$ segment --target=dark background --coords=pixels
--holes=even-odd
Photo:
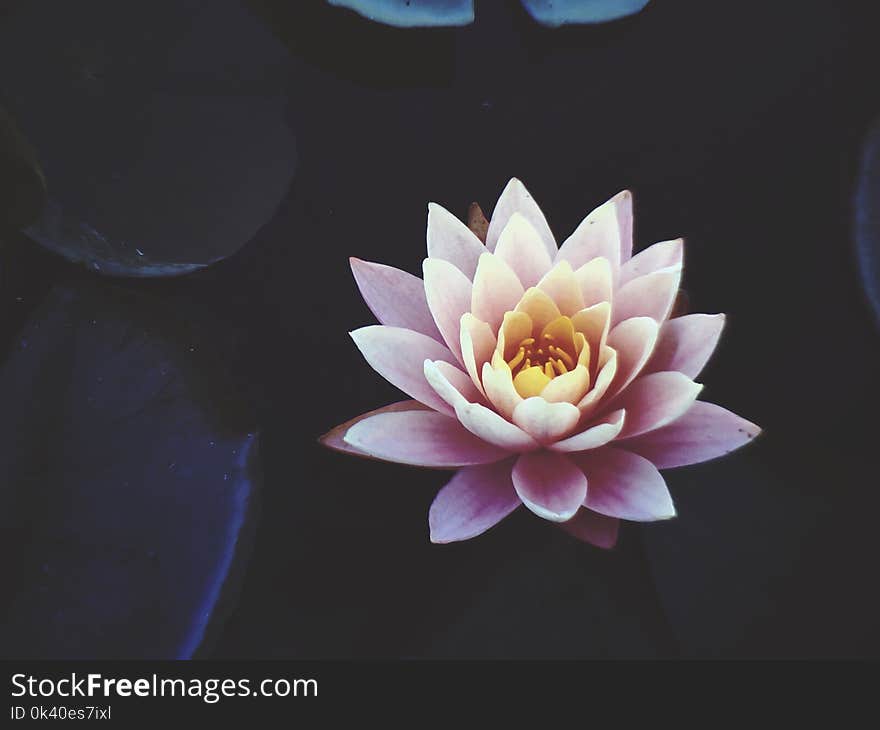
[[[200,319],[221,355],[201,367],[223,369],[261,434],[262,488],[230,590],[198,656],[217,658],[364,657],[628,657],[878,656],[875,518],[880,504],[876,471],[877,414],[880,410],[880,339],[859,283],[852,245],[853,197],[861,143],[880,106],[876,77],[880,57],[870,3],[654,1],[639,15],[597,27],[542,28],[514,2],[476,2],[476,24],[462,29],[396,30],[314,3],[255,1],[248,5],[292,54],[286,117],[298,140],[296,177],[274,217],[239,252],[210,269],[176,280],[119,284]],[[488,211],[511,175],[525,181],[561,241],[589,210],[626,187],[636,198],[636,248],[682,235],[687,239],[685,285],[694,311],[727,312],[729,328],[704,375],[704,398],[724,405],[764,427],[760,440],[722,461],[667,473],[680,516],[670,523],[625,526],[617,549],[608,553],[580,544],[522,510],[482,537],[462,544],[438,547],[428,542],[427,508],[448,475],[354,459],[321,449],[315,438],[334,425],[398,397],[362,360],[346,332],[372,321],[347,268],[352,255],[420,273],[427,201],[436,201],[462,217],[473,199]],[[26,303],[4,314],[3,333],[10,339],[53,284],[102,287],[105,282],[12,236],[16,242],[14,267],[5,269],[7,300],[22,295]]]

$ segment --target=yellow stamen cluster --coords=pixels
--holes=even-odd
[[[540,394],[544,387],[555,377],[568,373],[577,366],[585,344],[582,336],[577,336],[570,317],[560,316],[547,324],[539,333],[532,333],[521,340],[506,362],[511,371],[514,386],[519,394],[525,398]]]

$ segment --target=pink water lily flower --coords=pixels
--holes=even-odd
[[[350,333],[365,359],[379,374],[412,398],[362,415],[332,430],[321,439],[325,445],[354,454],[405,464],[459,470],[437,495],[429,512],[430,540],[441,543],[469,539],[484,532],[522,505],[588,543],[607,548],[616,543],[619,520],[655,521],[676,515],[670,493],[658,469],[699,463],[732,451],[760,433],[758,427],[722,407],[696,399],[703,387],[694,381],[716,347],[725,315],[692,314],[670,318],[682,274],[682,239],[654,244],[632,257],[632,195],[626,190],[591,212],[559,247],[540,209],[520,181],[513,178],[504,190],[487,225],[478,208],[470,228],[437,204],[429,204],[424,280],[392,267],[351,258],[352,270],[364,299],[380,323]]]

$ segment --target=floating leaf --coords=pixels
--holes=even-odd
[[[78,287],[55,290],[16,340],[0,373],[0,471],[3,608],[0,654],[22,658],[189,658],[202,641],[236,555],[255,486],[255,440],[245,420],[196,360],[198,349],[179,333],[172,311],[156,316],[157,304],[127,293]]]
[[[874,124],[863,146],[861,162],[857,185],[855,207],[855,237],[856,251],[863,287],[877,319],[880,324],[880,120]]]
[[[548,26],[560,26],[566,24],[593,24],[616,20],[641,11],[651,0],[522,0],[524,6],[536,21]]]
[[[51,250],[102,273],[119,276],[171,276],[204,267],[237,251],[270,219],[291,185],[296,159],[294,138],[286,120],[289,53],[258,20],[234,0],[205,3],[165,0],[153,3],[121,3],[105,0],[64,3],[36,0],[15,5],[0,24],[0,95],[35,148],[44,170],[51,200],[42,219],[27,230],[30,236]]]

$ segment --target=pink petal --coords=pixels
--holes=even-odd
[[[547,444],[557,440],[571,431],[577,424],[580,417],[580,411],[575,405],[566,402],[550,403],[540,396],[525,398],[513,411],[513,422],[540,443]]]
[[[641,455],[653,462],[659,468],[670,468],[703,462],[722,456],[740,447],[758,435],[762,431],[759,427],[722,407],[711,403],[696,401],[684,415],[664,427],[620,443],[621,447]]]
[[[652,357],[646,367],[646,372],[671,371],[678,371],[693,378],[697,377],[710,357],[718,342],[725,323],[725,315],[692,314],[665,321],[661,327],[658,341]]]
[[[514,466],[512,474],[514,487],[525,505],[538,516],[556,522],[564,522],[575,515],[587,494],[587,480],[582,471],[564,456],[546,451],[537,451],[520,456]]]
[[[628,190],[624,190],[617,194],[613,199],[616,204],[616,210],[620,232],[621,248],[620,260],[621,264],[626,262],[632,257],[633,239],[633,194]]]
[[[619,285],[623,285],[634,279],[665,268],[681,266],[683,261],[683,239],[666,241],[654,244],[643,250],[633,257],[621,267]]]
[[[458,367],[443,361],[435,361],[433,364],[445,379],[466,401],[484,403],[485,401],[484,396],[478,390],[470,377]]]
[[[451,415],[452,409],[437,395],[424,378],[423,365],[425,360],[442,360],[452,363],[456,362],[454,356],[444,345],[422,334],[402,328],[376,325],[359,328],[350,335],[371,367],[393,385],[417,400],[437,410]]]
[[[574,273],[575,278],[581,291],[584,307],[590,307],[602,303],[611,302],[613,297],[613,274],[610,262],[605,257],[597,257],[579,267]]]
[[[655,430],[670,423],[682,415],[691,407],[703,386],[694,382],[689,378],[677,372],[660,372],[647,375],[637,379],[614,400],[614,407],[626,410],[627,415],[625,424],[619,438],[626,438]]]
[[[523,400],[514,387],[511,371],[505,364],[498,368],[494,368],[489,362],[483,364],[482,375],[482,381],[487,397],[497,411],[510,421],[515,409]]]
[[[589,486],[584,506],[606,516],[637,521],[654,521],[675,517],[675,510],[670,493],[662,476],[650,461],[636,454],[613,448],[608,448],[598,451],[588,452],[572,458],[586,474]]]
[[[434,320],[444,340],[457,359],[461,362],[460,325],[461,316],[470,310],[472,287],[471,281],[458,269],[446,260],[428,258],[423,263],[424,285],[428,305]]]
[[[384,412],[361,420],[349,429],[344,437],[345,442],[369,456],[388,461],[412,465],[439,468],[467,466],[495,462],[507,457],[507,452],[483,441],[467,431],[458,421],[443,414],[431,411]]]
[[[428,208],[427,239],[428,257],[446,260],[459,269],[467,278],[472,279],[476,270],[479,257],[486,249],[473,232],[460,220],[440,205],[429,203]]]
[[[436,364],[427,360],[424,364],[425,379],[444,401],[453,407],[456,416],[466,429],[480,438],[509,452],[522,452],[538,448],[538,443],[521,429],[503,418],[497,413],[478,403],[470,403],[452,385],[440,371]]]
[[[483,533],[513,512],[521,503],[512,483],[511,472],[512,465],[509,460],[493,464],[470,467],[460,470],[437,494],[430,508],[429,519],[431,541],[435,543],[446,543],[469,539]]]
[[[614,271],[618,269],[621,259],[621,253],[629,246],[631,251],[631,199],[627,191],[624,191],[594,210],[584,218],[572,235],[560,246],[556,261],[567,260],[575,270],[596,257],[604,257],[609,261]],[[628,226],[629,244],[622,241],[621,220]],[[620,212],[620,220],[618,206],[619,202],[624,210]]]
[[[386,325],[409,329],[439,340],[441,337],[428,308],[423,283],[419,278],[401,270],[383,264],[368,262],[352,257],[350,261],[351,268],[362,297],[379,322]]]
[[[625,411],[618,410],[609,414],[583,431],[548,446],[550,450],[563,453],[580,452],[598,448],[614,440],[622,430],[625,419]]]
[[[514,212],[501,233],[494,253],[506,263],[515,273],[524,287],[534,286],[550,269],[552,262],[543,241],[537,231],[521,213]]]
[[[514,310],[525,292],[521,283],[511,268],[501,259],[493,254],[485,253],[480,257],[473,284],[471,312],[475,317],[489,324],[494,333],[502,323],[505,312]]]
[[[665,269],[634,279],[621,287],[615,294],[612,310],[612,325],[633,317],[648,316],[660,323],[668,317],[677,293],[681,277],[681,267],[671,269]]]
[[[462,316],[460,327],[460,340],[463,362],[475,385],[483,393],[484,389],[480,379],[480,372],[484,363],[490,359],[497,345],[496,338],[488,324],[468,313]]]
[[[572,519],[560,525],[562,529],[578,539],[604,549],[610,549],[614,547],[618,539],[619,527],[619,520],[615,518],[610,518],[591,511],[582,507]]]
[[[608,337],[608,345],[617,351],[618,359],[617,373],[608,394],[609,398],[626,387],[642,370],[653,352],[658,336],[659,328],[657,322],[648,317],[638,317],[622,321],[611,330]]]
[[[494,251],[502,231],[514,212],[519,212],[527,219],[538,233],[542,240],[548,253],[552,258],[556,256],[557,246],[555,239],[540,208],[522,183],[518,179],[512,178],[504,189],[494,209],[487,233],[486,246],[489,251]]]
[[[384,406],[360,415],[342,424],[335,427],[320,437],[319,442],[330,449],[359,456],[366,456],[366,455],[345,442],[344,435],[352,426],[360,421],[379,413],[409,411],[413,410],[422,411],[429,411],[427,407],[415,400],[407,400]]]
[[[563,315],[571,316],[580,311],[584,308],[584,301],[580,286],[570,265],[566,260],[555,265],[540,281],[537,286],[539,290],[545,292],[553,301]]]

